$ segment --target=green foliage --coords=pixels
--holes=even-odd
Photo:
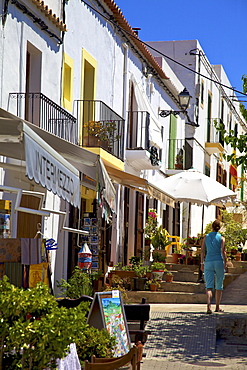
[[[243,226],[242,222],[238,222],[234,220],[233,214],[228,212],[224,209],[222,212],[222,217],[221,228],[219,231],[225,239],[225,246],[227,251],[231,251],[233,249],[237,249],[244,246],[244,245],[247,240],[247,229],[243,229]],[[212,222],[211,222],[206,226],[205,233],[206,235],[212,231]]]
[[[94,292],[93,287],[93,280],[98,278],[99,273],[101,276],[101,272],[95,274],[93,273],[91,274],[86,272],[82,272],[80,268],[76,266],[71,276],[68,281],[67,281],[63,279],[62,278],[60,282],[57,281],[57,285],[60,289],[61,290],[63,295],[66,297],[73,299],[79,298],[82,294],[83,295],[93,296]]]
[[[140,263],[135,265],[134,264],[133,269],[138,277],[146,277],[147,272],[151,271],[150,270],[148,266],[144,266]]]
[[[157,262],[166,262],[166,257],[160,253],[156,251],[153,251],[152,256],[153,256],[153,260]]]
[[[97,137],[99,140],[107,142],[111,144],[116,141],[120,141],[121,135],[117,130],[117,126],[116,121],[89,121],[88,127],[88,134]]]
[[[243,104],[240,104],[240,111],[242,115],[246,121],[247,123],[247,110]],[[243,91],[246,95],[247,93],[247,76],[245,75],[242,76],[243,86]]]
[[[212,223],[214,222],[211,222],[207,224],[205,228],[205,235],[211,232],[212,230]]]
[[[164,263],[160,262],[153,262],[150,267],[151,271],[156,270],[161,270],[165,271],[167,270]]]
[[[85,302],[80,304],[78,307],[69,309],[58,307],[55,297],[50,295],[48,287],[42,283],[37,284],[35,288],[25,290],[14,286],[8,282],[8,278],[5,275],[3,279],[0,283],[0,338],[1,342],[0,363],[0,369],[16,370],[17,369],[29,369],[36,370],[56,368],[56,359],[64,357],[68,352],[69,344],[74,342],[81,348],[85,349],[79,353],[82,353],[81,361],[91,356],[90,344],[99,339],[101,342],[99,346],[95,346],[95,354],[99,357],[104,357],[106,352],[109,356],[116,340],[105,333],[98,332],[98,330],[90,327],[86,324],[86,318],[89,308],[89,304]]]
[[[160,250],[164,250],[167,245],[171,244],[171,241],[169,241],[168,234],[167,230],[161,226],[159,226],[151,238],[151,242],[154,248]]]
[[[113,266],[113,270],[112,271],[116,270],[123,271],[133,271],[133,270],[132,266],[127,265],[123,266],[122,262],[121,262],[117,263],[117,264]]]
[[[225,127],[224,123],[215,121],[214,123],[216,130],[220,132],[222,138],[225,143],[230,145],[234,150],[238,149],[241,154],[241,155],[237,157],[236,158],[235,153],[229,154],[231,155],[223,154],[223,156],[227,161],[232,162],[232,163],[238,165],[236,166],[242,165],[244,170],[247,170],[247,135],[245,134],[236,136],[235,132],[232,130],[227,131]],[[247,76],[243,74],[242,78],[243,82],[243,91],[246,95],[247,91]],[[245,109],[244,105],[240,103],[240,110],[242,114],[246,121],[247,121],[247,109]]]
[[[7,278],[5,277],[0,283],[1,298],[0,303],[1,320],[0,322],[1,342],[3,343],[1,357],[3,361],[3,366],[0,359],[0,368],[6,368],[6,362],[9,363],[12,369],[20,368],[38,370],[45,368],[55,366],[55,359],[65,357],[69,344],[74,341],[78,334],[78,327],[80,323],[82,330],[86,325],[86,311],[68,310],[64,308],[58,309],[55,297],[51,296],[46,285],[41,283],[31,290],[26,290],[15,287],[9,283]],[[27,319],[27,314],[31,314],[31,318]],[[14,352],[14,358],[10,355]]]
[[[116,344],[116,339],[110,336],[106,329],[98,330],[93,327],[89,327],[91,328],[86,328],[83,332],[81,337],[76,341],[77,352],[82,366],[85,360],[91,360],[91,356],[94,355],[101,358],[108,357],[113,357],[113,350]]]
[[[221,227],[220,232],[225,238],[225,242],[226,250],[229,251],[233,249],[237,249],[245,244],[245,242],[247,239],[246,229],[241,228],[243,227],[242,222],[238,222],[234,220],[233,215],[232,213],[228,213],[227,211],[222,211],[222,229]]]
[[[161,286],[159,280],[155,278],[149,280],[145,283],[148,285],[152,285],[152,284],[157,286],[159,289]]]
[[[141,257],[135,256],[131,256],[129,260],[130,264],[135,265],[140,263],[141,261]]]
[[[121,292],[124,303],[127,303],[128,299],[128,295],[126,290],[122,284],[116,284],[116,286],[112,287],[114,286],[106,286],[104,290],[102,291],[108,291],[119,290]]]

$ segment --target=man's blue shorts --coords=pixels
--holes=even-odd
[[[204,276],[206,283],[206,289],[214,289],[214,285],[215,285],[215,289],[218,290],[223,290],[223,283],[225,275],[224,267],[224,263],[223,260],[218,260],[216,261],[209,261],[204,263]],[[215,280],[215,284],[214,284],[214,280]]]

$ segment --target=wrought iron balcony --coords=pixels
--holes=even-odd
[[[149,136],[150,114],[146,111],[131,111],[129,112],[128,113],[128,131],[127,129],[128,134],[126,146],[127,149],[140,149],[149,150],[150,148]]]
[[[128,114],[128,130],[127,143],[126,160],[132,164],[130,165],[137,170],[152,169],[156,168],[157,169],[161,167],[160,156],[160,150],[156,147],[151,145],[149,138],[150,136],[150,116],[149,112],[145,111],[129,111]]]
[[[107,151],[111,154],[120,159],[123,160],[124,156],[124,122],[123,118],[113,111],[111,108],[101,101],[95,100],[75,100],[75,114],[80,126],[80,144],[85,147],[98,147]]]
[[[12,111],[16,111],[16,115],[32,123],[49,132],[74,144],[78,144],[77,121],[73,115],[41,93],[9,93],[9,109]]]
[[[186,139],[168,139],[168,143],[167,150],[168,150],[166,158],[167,158],[167,163],[166,168],[169,170],[183,170],[188,169],[192,167],[193,153],[193,149],[192,147]]]
[[[216,153],[220,153],[224,151],[224,141],[222,140],[221,133],[216,131],[215,125],[218,125],[219,123],[223,124],[223,121],[219,118],[215,119],[207,119],[207,140],[205,144],[205,147],[208,153],[211,154]]]

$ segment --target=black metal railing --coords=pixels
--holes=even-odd
[[[80,126],[80,144],[85,147],[99,147],[104,149],[113,155],[122,160],[124,159],[124,119],[103,102],[98,100],[76,100],[74,108],[76,116]]]
[[[129,111],[128,114],[128,131],[127,129],[128,134],[126,146],[127,149],[136,149],[138,148],[148,150],[150,149],[149,135],[150,115],[147,111]]]
[[[9,108],[15,110],[18,117],[22,117],[28,121],[53,134],[74,144],[78,144],[77,119],[73,115],[41,93],[9,93]]]
[[[188,169],[192,167],[193,163],[193,148],[190,144],[190,142],[185,139],[168,139],[168,143],[167,150],[168,150],[167,157],[167,162],[166,169],[183,170]]]
[[[217,126],[220,124],[224,124],[223,120],[220,118],[207,118],[207,142],[212,143],[220,143],[224,148],[224,140],[222,139],[222,135],[220,131],[217,131],[215,126]]]

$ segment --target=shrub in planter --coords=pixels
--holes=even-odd
[[[51,295],[47,286],[41,283],[37,284],[35,288],[25,290],[14,286],[8,282],[8,278],[5,275],[3,279],[0,283],[0,310],[1,314],[0,327],[0,338],[1,342],[0,355],[0,369],[17,370],[15,369],[36,370],[56,368],[56,360],[63,357],[67,354],[70,343],[79,343],[83,338],[83,333],[87,331],[90,336],[90,329],[86,323],[86,315],[88,312],[89,304],[85,302],[81,303],[78,307],[69,309],[63,308],[58,308],[56,298]],[[105,346],[110,349],[108,339]],[[91,335],[95,335],[93,330]]]
[[[82,295],[94,296],[93,281],[97,279],[101,274],[102,276],[102,272],[92,273],[83,272],[78,266],[76,266],[73,272],[71,277],[67,281],[63,279],[62,278],[60,282],[57,281],[57,286],[61,291],[63,295],[64,296],[71,299],[75,299],[80,297]]]
[[[159,280],[162,280],[163,275],[166,270],[167,272],[167,270],[164,263],[160,262],[153,262],[150,267],[151,270],[153,274],[156,278],[159,278]]]
[[[83,369],[83,362],[86,360],[91,361],[91,356],[94,355],[97,357],[102,358],[109,357],[113,357],[113,349],[116,344],[116,339],[112,338],[106,329],[99,330],[93,327],[89,327],[84,329],[79,339],[75,341],[78,355],[80,361]]]

